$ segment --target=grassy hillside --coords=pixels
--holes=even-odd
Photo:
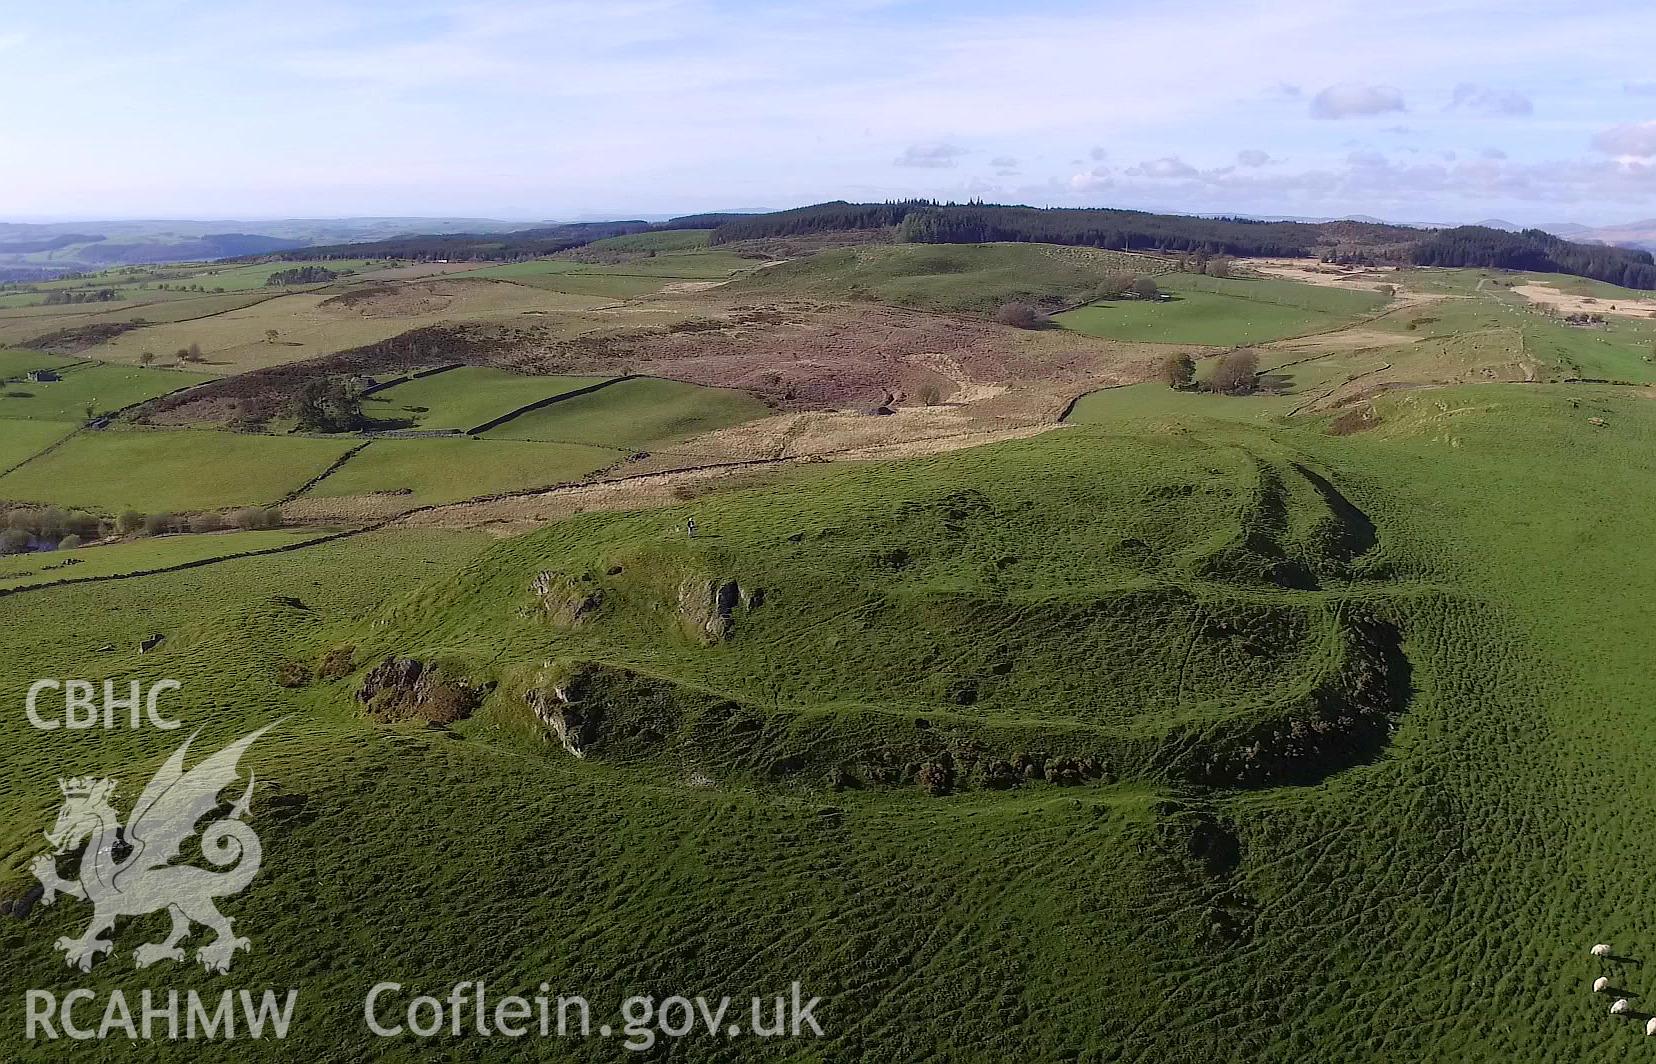
[[[822,300],[865,300],[934,311],[989,313],[1008,301],[1023,301],[1049,307],[1073,303],[1092,292],[1110,273],[1158,274],[1172,268],[1168,261],[1125,253],[1035,244],[970,244],[966,245],[882,245],[830,250],[757,272],[732,284],[729,290],[766,298],[806,298]]]
[[[215,743],[282,716],[256,763],[278,785],[258,813],[268,873],[227,907],[256,947],[236,960],[237,984],[303,987],[306,1001],[289,1043],[238,1046],[244,1060],[379,1052],[359,1022],[362,991],[381,977],[434,988],[468,977],[513,987],[551,975],[606,1003],[648,986],[747,995],[799,980],[826,1000],[824,1043],[686,1040],[673,1049],[683,1059],[1031,1059],[1565,1062],[1622,1060],[1643,1036],[1589,993],[1588,943],[1610,940],[1636,954],[1656,936],[1656,918],[1627,900],[1650,894],[1656,829],[1639,811],[1656,784],[1645,648],[1656,586],[1641,559],[1656,536],[1651,404],[1623,389],[1491,385],[1384,397],[1371,430],[1352,436],[1189,414],[1100,424],[925,461],[840,471],[655,513],[588,515],[477,554],[476,541],[386,532],[291,555],[13,599],[12,699],[24,677],[65,671],[192,678],[177,707]],[[7,748],[0,873],[18,883],[56,804],[55,775],[101,771],[141,777],[173,745],[156,732],[45,739],[25,731]],[[472,718],[444,728],[371,724],[351,695],[370,663],[394,652],[499,685]],[[0,921],[0,977],[17,987],[217,985],[184,969],[69,971],[49,943],[78,929],[86,908],[65,901],[27,921]],[[526,699],[572,694],[585,761],[548,742]],[[348,644],[357,675],[287,691],[277,671]],[[615,1059],[615,1046],[596,1038],[558,1044],[570,1059]],[[952,794],[927,795],[917,773],[947,760]],[[723,581],[740,585],[717,639],[709,631]],[[492,1059],[539,1059],[543,1046],[498,1042]],[[157,630],[170,639],[141,660],[128,645]],[[17,1059],[48,1059],[46,1046],[16,1045]]]

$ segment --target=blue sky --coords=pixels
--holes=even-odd
[[[1007,4],[829,0],[807,4],[657,0],[570,3],[517,0],[62,0],[14,5],[0,17],[0,68],[9,91],[0,124],[0,218],[456,215],[539,218],[674,212],[907,196],[1308,216],[1361,213],[1408,221],[1615,222],[1656,215],[1656,5],[1647,0],[1565,3],[1517,0],[1258,0]]]

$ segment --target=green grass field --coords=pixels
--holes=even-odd
[[[83,433],[52,453],[0,478],[0,498],[16,502],[50,504],[113,513],[130,508],[143,512],[186,511],[272,504],[320,473],[358,441],[251,435],[199,430],[112,430]]]
[[[641,450],[659,449],[700,434],[766,415],[770,409],[748,393],[651,378],[641,378],[618,382],[587,395],[575,397],[520,416],[488,432],[488,439],[554,441]]]
[[[408,420],[421,429],[471,429],[512,411],[550,397],[591,386],[609,378],[593,376],[529,376],[484,367],[462,367],[393,386],[368,397],[363,406],[369,417],[384,420]]]
[[[311,496],[337,497],[387,492],[407,493],[409,506],[450,502],[488,494],[544,488],[572,481],[623,458],[623,452],[612,448],[564,443],[535,443],[466,438],[387,439],[375,441],[314,487]]]
[[[808,298],[839,301],[873,301],[933,311],[991,313],[1003,303],[1020,300],[1048,308],[1072,303],[1092,292],[1112,273],[1161,274],[1173,268],[1168,260],[1119,252],[1036,244],[993,243],[961,245],[874,245],[826,251],[757,272],[732,284],[731,291],[767,298]]]
[[[38,422],[15,420],[0,420],[0,470],[5,470],[24,461],[65,437],[75,430],[76,424],[65,422]]]
[[[210,380],[211,375],[164,369],[147,369],[106,364],[79,365],[64,372],[61,380],[47,383],[13,382],[0,389],[0,419],[24,419],[80,422],[87,419],[89,410],[96,414],[108,414],[148,399]]]
[[[277,530],[232,532],[200,535],[176,535],[72,550],[42,552],[0,557],[0,592],[55,582],[144,572],[214,558],[224,558],[303,543],[316,539],[316,531]]]
[[[1077,332],[1123,341],[1231,346],[1252,344],[1335,329],[1381,309],[1386,301],[1382,295],[1271,279],[1222,279],[1176,273],[1163,279],[1162,288],[1172,297],[1162,301],[1121,300],[1090,305],[1056,316],[1057,325]]]

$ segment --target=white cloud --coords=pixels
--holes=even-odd
[[[1239,152],[1236,157],[1238,165],[1253,168],[1265,166],[1274,161],[1267,152],[1256,149],[1246,149]]]
[[[1146,177],[1160,180],[1192,178],[1200,176],[1200,171],[1176,156],[1168,156],[1143,162],[1125,171],[1128,176]]]
[[[1593,139],[1593,146],[1599,151],[1616,156],[1646,158],[1656,156],[1656,120],[1647,122],[1621,125],[1601,132]]]
[[[892,163],[898,166],[930,169],[951,168],[957,165],[957,159],[969,153],[966,149],[947,143],[935,143],[923,145],[911,145]]]
[[[1508,117],[1527,116],[1533,113],[1534,108],[1531,99],[1513,90],[1496,89],[1464,82],[1456,86],[1446,110],[1465,110],[1491,117]]]
[[[1108,154],[1105,148],[1100,146],[1096,146],[1090,149],[1089,156],[1093,161],[1100,161],[1105,159]]]
[[[1320,119],[1339,119],[1370,116],[1406,110],[1401,90],[1389,86],[1343,83],[1326,87],[1311,100],[1310,116]]]

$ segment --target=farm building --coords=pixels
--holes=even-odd
[[[56,382],[61,380],[60,376],[56,371],[48,369],[37,369],[29,372],[27,376],[27,380],[32,383],[43,383]]]

